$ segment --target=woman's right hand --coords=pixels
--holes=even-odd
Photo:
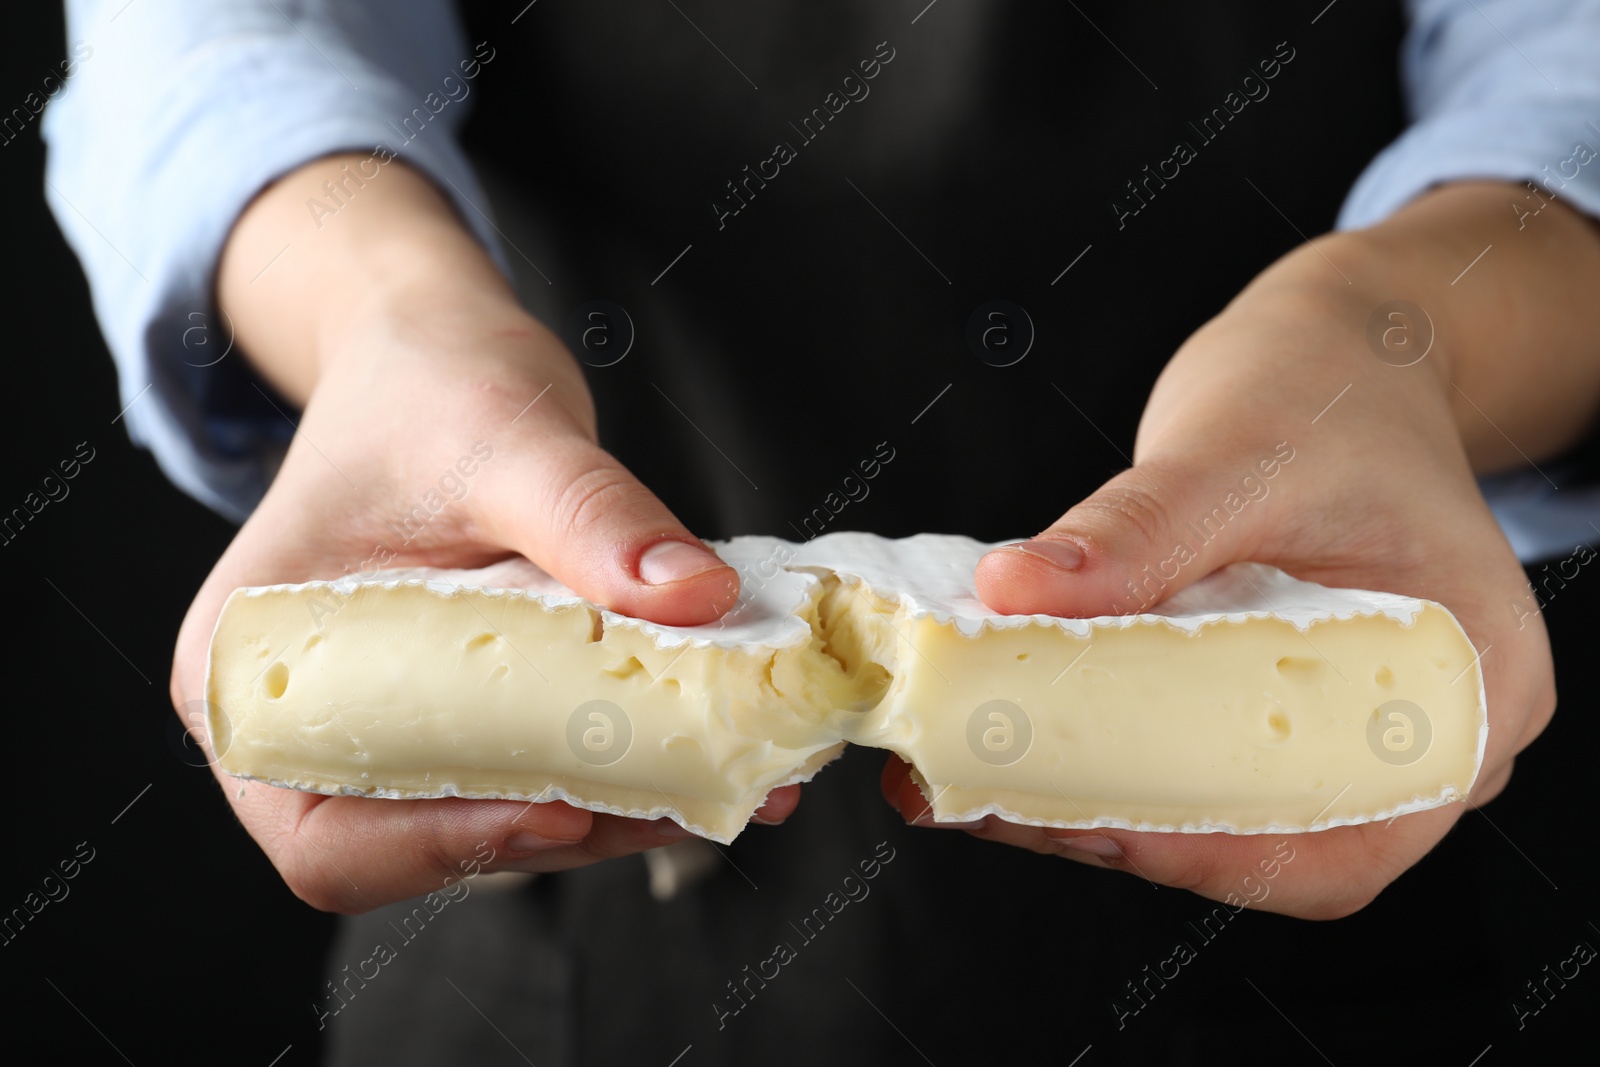
[[[504,281],[424,178],[394,162],[312,233],[302,200],[344,161],[335,156],[296,171],[265,192],[242,217],[225,252],[218,283],[220,303],[256,368],[303,410],[293,442],[271,487],[203,584],[179,630],[171,692],[179,712],[203,708],[208,643],[223,603],[234,589],[370,572],[375,566],[472,567],[520,552],[587,598],[624,614],[680,626],[714,621],[736,602],[739,579],[596,441],[595,417],[581,372],[560,340],[519,308]],[[322,910],[355,913],[437,889],[476,857],[485,870],[552,871],[640,851],[688,836],[677,824],[590,813],[564,804],[448,798],[404,801],[305,793],[229,778],[212,766],[241,821],[298,896]],[[772,793],[757,819],[780,822],[798,802],[798,786]],[[288,240],[299,257],[260,275],[260,265]]]

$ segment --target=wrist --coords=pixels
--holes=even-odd
[[[328,405],[377,400],[426,423],[480,426],[513,425],[525,431],[541,426],[573,431],[593,441],[597,435],[596,415],[582,370],[559,337],[516,304],[474,288],[420,279],[414,283],[375,287],[325,322],[315,340],[312,362],[318,370],[311,397]],[[538,418],[522,416],[536,400]]]
[[[1395,288],[1378,248],[1359,234],[1337,234],[1297,248],[1273,264],[1181,346],[1157,382],[1141,422],[1135,457],[1158,451],[1180,454],[1193,449],[1214,450],[1220,442],[1236,442],[1241,449],[1255,450],[1285,439],[1297,442],[1318,429],[1349,422],[1354,407],[1362,420],[1388,420],[1394,430],[1422,433],[1457,450],[1460,436],[1452,408],[1451,368],[1436,344],[1421,360],[1374,352],[1367,335],[1374,312],[1389,301],[1406,298],[1407,290]]]
[[[1300,373],[1326,372],[1330,377],[1344,376],[1346,381],[1372,378],[1383,386],[1419,396],[1447,397],[1459,372],[1455,362],[1464,354],[1458,345],[1443,343],[1438,320],[1442,301],[1430,281],[1441,265],[1397,255],[1391,241],[1378,231],[1351,231],[1325,235],[1286,254],[1253,281],[1225,311],[1254,323],[1272,323],[1280,340],[1302,355]]]
[[[1475,472],[1484,473],[1538,461],[1568,448],[1592,425],[1600,406],[1600,312],[1590,294],[1600,285],[1600,242],[1593,222],[1559,202],[1522,226],[1510,205],[1526,190],[1508,183],[1466,182],[1431,190],[1376,227],[1318,237],[1275,262],[1183,347],[1207,352],[1216,368],[1240,362],[1248,372],[1234,387],[1260,390],[1266,375],[1289,376],[1318,390],[1352,388],[1345,400],[1361,400],[1415,420],[1441,401],[1447,408],[1454,433]]]
[[[352,331],[373,322],[377,315],[410,307],[422,309],[464,306],[493,318],[511,318],[521,314],[509,285],[446,200],[424,176],[397,160],[389,163],[332,212],[307,207],[326,204],[326,187],[366,158],[348,154],[325,157],[301,167],[268,186],[242,213],[224,247],[217,278],[217,302],[233,325],[240,348],[256,369],[293,402],[303,407],[328,366],[327,359],[346,349]]]
[[[1381,351],[1379,337],[1390,324],[1401,327],[1393,336],[1415,335],[1414,355],[1428,354],[1413,370],[1429,365],[1452,409],[1459,436],[1475,471],[1484,473],[1518,466],[1557,454],[1577,442],[1600,410],[1600,312],[1591,295],[1600,282],[1600,241],[1593,221],[1562,202],[1553,203],[1535,219],[1519,218],[1518,205],[1529,196],[1522,184],[1481,181],[1456,183],[1431,190],[1372,228],[1320,238],[1356,265],[1345,269],[1366,301],[1365,346],[1386,363],[1404,363],[1413,353]],[[1373,323],[1394,301],[1407,301],[1415,307]]]

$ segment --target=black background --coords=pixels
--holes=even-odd
[[[65,1062],[242,1062],[314,1063],[319,1044],[311,1011],[333,922],[296,901],[233,819],[208,771],[189,767],[174,748],[167,682],[172,641],[188,599],[230,537],[230,526],[174,490],[123,434],[111,362],[95,326],[86,285],[41,199],[43,154],[36,126],[0,150],[6,400],[0,511],[16,505],[83,441],[96,451],[63,500],[49,504],[3,552],[14,653],[7,660],[11,782],[0,911],[9,912],[84,841],[96,850],[62,901],[50,904],[0,950],[8,1037],[37,1036]],[[1200,972],[1167,990],[1128,1029],[1161,1030],[1163,1011],[1185,1018],[1195,1042],[1183,1062],[1212,1062],[1244,1052],[1321,1063],[1310,1042],[1334,1062],[1386,1062],[1398,1050],[1445,1064],[1541,1062],[1593,1032],[1585,1024],[1600,998],[1600,975],[1585,969],[1520,1031],[1511,1007],[1526,981],[1571,955],[1577,941],[1600,947],[1593,814],[1582,806],[1595,771],[1593,644],[1600,587],[1585,571],[1547,607],[1563,703],[1551,729],[1521,758],[1510,790],[1484,813],[1469,813],[1433,854],[1356,917],[1325,925],[1246,913],[1226,940],[1186,969]],[[1058,1018],[973,1018],[1067,1062],[1091,1044],[1082,1064],[1137,1057],[1138,1033],[1119,1033],[1103,1003],[1063,1005]],[[8,12],[0,80],[0,108],[22,101],[66,53],[59,12],[45,3]],[[1171,925],[1128,925],[1126,956],[1154,963],[1170,953]],[[1107,1000],[1135,970],[1104,975]],[[640,1062],[668,1062],[676,1049],[641,1050]],[[1062,967],[1095,966],[1062,945]],[[1276,991],[1270,1006],[1245,980]],[[993,846],[972,842],[972,863]],[[1113,877],[1075,870],[1063,879]]]
[[[9,791],[3,897],[8,914],[85,841],[95,850],[61,902],[48,904],[1,952],[6,1034],[80,1063],[122,1063],[111,1043],[135,1064],[226,1060],[265,1065],[292,1043],[282,1064],[314,1062],[316,1048],[308,1008],[333,920],[296,900],[233,818],[208,770],[187,766],[170,745],[168,685],[173,642],[188,600],[232,535],[232,526],[175,490],[123,432],[112,364],[95,322],[85,281],[44,203],[43,150],[36,124],[0,151],[6,369],[3,490],[9,512],[84,441],[95,450],[65,499],[48,504],[0,554],[16,608],[7,627],[17,643],[7,658],[10,734],[4,747],[20,770]],[[59,5],[38,3],[7,13],[0,77],[5,99],[19,104],[67,54]]]

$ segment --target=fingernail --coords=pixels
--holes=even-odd
[[[659,585],[683,580],[727,565],[713,553],[699,546],[668,539],[651,546],[640,557],[638,568],[641,580],[650,585]]]
[[[1071,849],[1104,858],[1118,857],[1122,856],[1122,849],[1112,840],[1103,836],[1091,835],[1056,838],[1062,846]]]
[[[536,852],[558,847],[563,847],[574,843],[569,841],[553,840],[525,831],[519,831],[507,839],[506,846],[509,851],[525,853]]]
[[[782,825],[785,820],[782,819],[772,820],[757,813],[752,816],[751,821],[757,825],[768,826],[777,826]]]
[[[1063,540],[1046,540],[1036,539],[1010,546],[1010,550],[1025,553],[1043,560],[1060,569],[1070,571],[1076,570],[1083,564],[1085,557],[1082,549],[1072,542]]]

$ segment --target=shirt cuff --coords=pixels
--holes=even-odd
[[[1480,486],[1502,530],[1520,560],[1528,564],[1575,554],[1582,548],[1593,554],[1595,544],[1600,543],[1600,485],[1569,486],[1570,471],[1548,467],[1545,472],[1526,471],[1480,479]],[[1559,492],[1546,479],[1546,473],[1563,486]]]
[[[452,135],[466,107],[439,92],[417,93],[354,53],[286,49],[281,38],[254,35],[224,47],[199,48],[182,70],[159,86],[119,85],[113,77],[77,97],[68,91],[46,113],[48,201],[91,276],[97,316],[118,365],[123,420],[133,441],[150,449],[167,476],[187,493],[229,518],[240,522],[254,509],[280,464],[299,415],[267,387],[232,346],[232,328],[214,307],[214,279],[223,246],[239,214],[268,183],[311,160],[344,150],[372,155],[372,163],[351,168],[370,174],[391,154],[431,178],[507,276],[510,272],[483,192]],[[136,112],[143,125],[119,130],[129,116],[105,99],[108,93],[153,90],[156,99]],[[294,257],[314,255],[313,239],[296,238],[263,270],[292,268]],[[446,66],[430,76],[466,86],[461,73]],[[122,170],[115,180],[104,174],[110,164]]]
[[[1582,101],[1557,104],[1531,102],[1448,113],[1418,122],[1375,158],[1358,179],[1342,208],[1336,225],[1341,229],[1355,229],[1379,223],[1426,190],[1450,182],[1477,179],[1535,183],[1538,192],[1527,191],[1523,199],[1524,211],[1535,212],[1543,200],[1561,200],[1592,216],[1600,216],[1600,132],[1588,117],[1591,110],[1600,117],[1600,106],[1588,107]]]

